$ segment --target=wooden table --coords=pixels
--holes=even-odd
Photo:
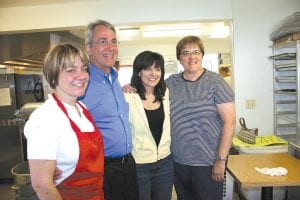
[[[297,159],[286,153],[279,153],[277,154],[250,154],[230,155],[228,159],[227,169],[233,177],[240,187],[248,188],[255,187],[262,187],[262,199],[272,199],[274,186],[300,186],[300,160]],[[255,167],[262,168],[266,167],[268,168],[279,167],[283,167],[288,170],[288,174],[285,176],[271,176],[263,174],[256,172]]]

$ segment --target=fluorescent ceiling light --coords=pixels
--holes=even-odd
[[[133,38],[138,36],[139,34],[139,28],[119,28],[117,31],[117,33],[119,40],[131,40]]]
[[[185,29],[199,29],[202,27],[198,24],[200,23],[185,23],[183,24],[166,24],[150,25],[145,25],[141,27],[141,30],[144,31],[156,31],[169,30],[173,30],[180,29],[178,30]]]
[[[195,35],[199,36],[203,33],[202,32],[201,30],[193,29],[175,29],[171,30],[166,30],[148,31],[143,31],[142,33],[143,37],[149,38],[150,37],[182,37],[188,35]]]
[[[135,40],[135,39],[139,40],[143,38],[158,38],[175,37],[180,38],[189,35],[193,35],[201,37],[220,38],[225,38],[229,36],[229,27],[227,23],[221,22],[209,22],[205,23],[192,23],[170,24],[164,24],[133,26],[125,26],[116,28],[119,41],[131,40]]]
[[[229,28],[228,26],[224,26],[224,25],[225,24],[221,23],[217,25],[212,29],[211,33],[210,31],[210,36],[208,37],[213,38],[225,38],[229,36]]]
[[[202,30],[199,28],[201,28],[198,23],[187,23],[183,24],[172,24],[152,25],[146,25],[141,27],[142,32],[142,36],[147,38],[152,37],[182,37],[188,35],[195,35],[199,36],[202,34]]]

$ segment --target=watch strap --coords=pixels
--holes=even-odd
[[[228,157],[229,156],[224,157],[217,155],[216,158],[216,162],[217,160],[220,161],[226,162]]]

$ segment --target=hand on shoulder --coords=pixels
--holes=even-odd
[[[122,89],[124,93],[135,93],[138,91],[136,89],[129,84],[124,84],[126,85],[122,86]]]

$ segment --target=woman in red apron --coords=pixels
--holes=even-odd
[[[103,182],[104,162],[103,143],[101,135],[99,131],[96,127],[91,116],[85,107],[77,101],[77,98],[83,95],[89,79],[88,70],[88,60],[85,54],[79,49],[69,44],[62,44],[56,46],[50,50],[45,59],[43,69],[44,75],[54,92],[41,107],[34,111],[25,125],[24,132],[27,138],[28,145],[28,156],[32,185],[40,200],[46,199],[83,200],[104,200],[102,188]],[[62,177],[54,182],[53,179],[54,171],[57,166],[62,172]]]

